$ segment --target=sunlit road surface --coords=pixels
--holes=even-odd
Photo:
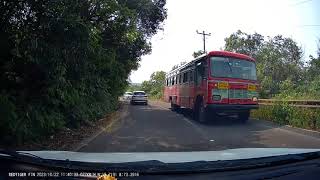
[[[201,124],[193,120],[190,115],[190,112],[183,110],[179,113],[171,111],[168,103],[158,102],[149,102],[149,105],[131,105],[125,102],[121,110],[120,117],[110,127],[88,142],[84,144],[79,150],[85,152],[146,152],[169,151],[196,151],[219,150],[234,148],[268,148],[273,147],[277,148],[281,147],[292,148],[320,148],[320,133],[309,133],[302,130],[298,130],[284,126],[279,126],[267,121],[255,120],[251,119],[245,124],[238,123],[234,117],[222,117],[208,124]]]

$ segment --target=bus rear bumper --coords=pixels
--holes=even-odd
[[[207,104],[206,109],[210,111],[227,112],[232,112],[247,111],[253,109],[258,109],[259,107],[259,105],[257,104],[225,104]]]

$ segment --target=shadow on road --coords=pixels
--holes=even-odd
[[[224,126],[241,125],[245,125],[238,120],[236,116],[225,116],[209,114],[210,118],[205,124],[205,125],[214,126]],[[175,111],[173,111],[182,115],[189,120],[199,124],[204,124],[199,122],[195,120],[194,121],[193,114],[192,110],[184,108],[180,108],[179,110]]]

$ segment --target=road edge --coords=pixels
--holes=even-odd
[[[107,131],[115,124],[113,123],[119,122],[120,119],[123,118],[123,114],[126,114],[123,112],[127,112],[128,108],[127,105],[125,109],[123,106],[117,111],[116,111],[114,116],[110,118],[113,118],[110,122],[106,127],[100,127],[98,132],[97,132],[91,136],[83,140],[77,145],[73,148],[72,147],[72,151],[77,152],[81,149],[88,145],[89,143],[98,137],[98,136]]]
[[[250,118],[251,120],[258,121],[263,121],[267,123],[268,125],[266,126],[271,126],[276,127],[280,129],[296,133],[303,135],[304,135],[316,138],[320,138],[320,132],[318,131],[317,131],[306,129],[295,127],[288,125],[280,125],[271,121],[260,119],[254,118]]]

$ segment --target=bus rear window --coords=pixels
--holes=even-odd
[[[145,95],[145,92],[135,92],[132,94],[137,95]]]

